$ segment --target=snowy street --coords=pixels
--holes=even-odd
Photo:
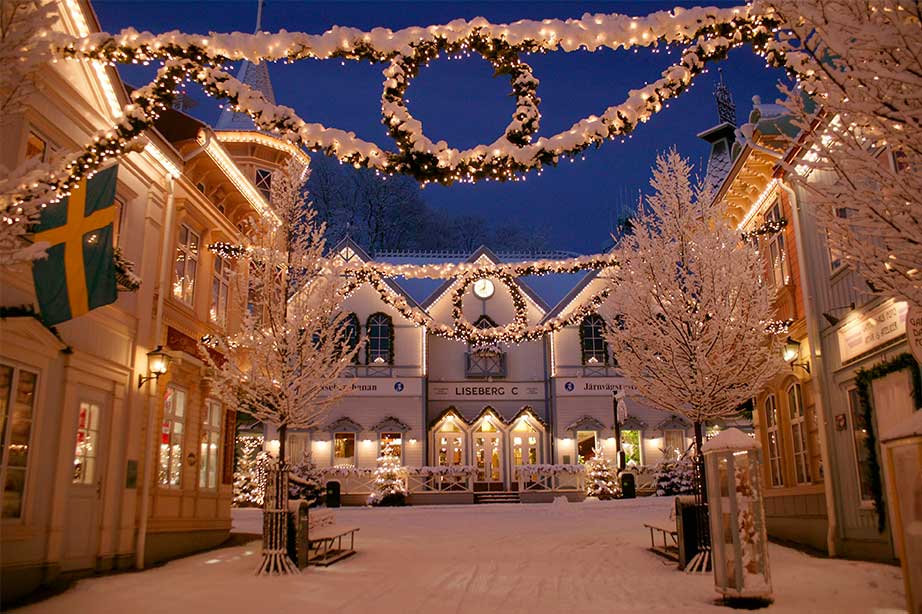
[[[641,523],[667,517],[674,501],[671,497],[559,505],[554,504],[384,508],[344,508],[336,511],[338,524],[362,527],[356,538],[358,554],[325,569],[311,568],[298,577],[254,577],[260,543],[220,549],[180,559],[154,569],[81,581],[63,594],[19,610],[24,613],[161,612],[299,612],[317,614],[332,612],[504,612],[729,612],[715,605],[712,574],[690,576],[676,570],[674,564],[648,551],[649,537]],[[902,612],[905,604],[899,568],[871,563],[817,558],[773,544],[770,559],[776,602],[766,611],[800,613],[812,612],[863,613]],[[235,532],[258,532],[261,525],[259,510],[234,510]]]

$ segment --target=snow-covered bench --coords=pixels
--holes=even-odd
[[[332,510],[324,509],[312,509],[308,515],[307,548],[307,565],[314,565],[327,566],[342,559],[355,554],[354,543],[354,535],[360,528],[339,525],[335,524],[335,516]],[[344,547],[342,539],[348,536],[349,540],[348,548]]]
[[[644,523],[644,527],[648,528],[650,532],[651,543],[650,550],[672,560],[679,561],[678,532],[674,521],[665,518],[664,520]],[[661,537],[662,545],[656,543],[656,536]]]

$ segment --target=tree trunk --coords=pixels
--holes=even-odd
[[[285,463],[286,459],[286,451],[287,429],[287,423],[278,428],[279,444],[278,460],[280,464]]]

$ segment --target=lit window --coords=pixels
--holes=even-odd
[[[96,404],[88,402],[81,402],[79,410],[72,482],[76,484],[93,484],[96,472],[96,466],[99,442],[99,419],[100,407]]]
[[[457,425],[453,416],[448,416],[442,423],[435,435],[435,439],[437,455],[437,464],[440,466],[462,465],[464,461],[464,437],[459,426]]]
[[[266,169],[256,169],[256,178],[255,185],[267,200],[271,200],[271,194],[272,172]]]
[[[608,345],[604,336],[605,326],[603,318],[596,314],[592,314],[585,317],[580,326],[582,360],[582,364],[587,366],[600,365],[606,365],[608,362]]]
[[[195,280],[199,255],[200,236],[183,223],[179,230],[176,252],[174,271],[173,296],[189,305],[193,305]]]
[[[764,414],[765,428],[768,440],[768,462],[770,478],[772,486],[782,486],[781,447],[780,436],[778,424],[778,414],[776,396],[772,394],[765,399],[764,406]]]
[[[334,466],[346,465],[355,466],[355,433],[335,433],[334,438],[334,455],[333,462]]]
[[[33,132],[30,132],[27,140],[25,158],[30,159],[36,158],[42,162],[47,161],[49,153],[49,148],[46,140]]]
[[[664,431],[664,448],[666,457],[672,459],[680,458],[686,452],[686,439],[684,430],[673,429]]]
[[[26,476],[37,382],[37,374],[0,363],[0,462],[0,482],[3,488],[1,518],[20,518],[23,510]]]
[[[179,488],[181,484],[181,477],[183,446],[186,393],[172,386],[168,386],[165,394],[162,420],[158,483],[162,486],[173,488]]]
[[[531,465],[538,464],[539,460],[538,455],[538,449],[539,433],[524,417],[517,422],[515,427],[512,432],[512,437],[513,461],[514,465],[520,465],[527,464]]]
[[[223,325],[226,323],[227,309],[231,272],[232,268],[229,259],[215,254],[214,261],[214,272],[212,286],[212,293],[210,313],[210,317],[213,322]]]
[[[205,405],[205,414],[202,427],[200,450],[200,461],[199,488],[215,489],[217,485],[217,476],[218,454],[220,442],[222,412],[220,403],[212,399],[207,399]]]
[[[388,365],[393,363],[393,325],[390,316],[380,313],[370,315],[366,326],[368,335],[366,356],[368,365]]]
[[[596,431],[577,431],[577,463],[582,464],[593,458],[594,458],[597,438]]]
[[[638,430],[621,430],[621,444],[625,459],[625,463],[637,465],[641,465],[641,432]]]
[[[382,432],[380,435],[380,454],[383,455],[390,445],[390,454],[396,457],[402,459],[402,434],[398,432]]]
[[[873,492],[871,486],[871,469],[869,461],[868,438],[867,424],[864,417],[857,388],[853,388],[848,391],[848,400],[851,418],[850,423],[852,432],[859,487],[859,496],[862,501],[873,501]]]
[[[788,283],[790,278],[790,267],[785,246],[784,229],[774,234],[768,239],[768,251],[770,272],[769,279],[770,284],[777,288],[782,287]],[[776,201],[765,217],[765,222],[780,222],[783,218],[781,211],[781,205],[780,201]]]
[[[795,383],[789,387],[787,392],[790,416],[791,440],[793,444],[795,476],[797,484],[811,483],[810,463],[808,451],[807,430],[801,384]]]

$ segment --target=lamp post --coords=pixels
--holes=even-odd
[[[621,423],[626,419],[627,415],[626,405],[624,399],[624,394],[622,390],[613,391],[613,402],[614,430],[615,434],[617,467],[619,471],[623,471],[626,467],[626,460],[622,448]]]

